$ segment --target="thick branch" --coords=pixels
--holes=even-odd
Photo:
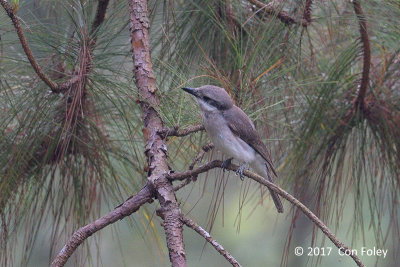
[[[158,106],[160,101],[156,93],[156,83],[152,66],[150,51],[149,32],[149,21],[146,0],[129,0],[130,22],[130,29],[135,81],[138,91],[140,99],[138,99],[142,113],[142,118],[144,126],[143,131],[145,142],[145,151],[148,161],[149,172],[148,181],[155,187],[157,198],[161,206],[157,213],[164,219],[164,227],[169,255],[172,266],[187,266],[183,240],[183,225],[180,219],[181,213],[171,182],[167,179],[166,175],[169,171],[169,167],[167,163],[166,146],[165,141],[159,133],[163,128],[163,121],[157,112],[153,107]]]
[[[336,238],[332,232],[328,228],[316,215],[303,204],[298,200],[290,194],[279,187],[273,183],[268,181],[262,177],[252,172],[245,170],[244,175],[259,183],[264,185],[284,198],[290,202],[302,211],[332,242],[343,252],[350,249]],[[214,160],[194,170],[175,173],[169,175],[169,179],[174,180],[182,180],[188,177],[202,173],[214,168],[221,167],[223,162],[218,160]],[[364,265],[358,257],[357,255],[350,255],[359,267],[364,266]],[[235,172],[238,168],[238,166],[231,164],[226,168]]]
[[[361,39],[363,46],[363,68],[361,81],[360,83],[358,96],[355,102],[356,107],[358,107],[363,111],[365,107],[365,99],[366,93],[368,86],[369,80],[369,76],[371,61],[371,56],[370,45],[367,28],[366,19],[364,14],[359,0],[354,0],[353,3],[354,10],[357,16],[359,23]]]
[[[204,126],[201,124],[197,125],[196,125],[188,127],[183,129],[179,129],[179,127],[177,126],[172,129],[168,128],[165,128],[160,131],[159,130],[159,134],[166,137],[167,136],[173,136],[182,137],[190,134],[195,132],[202,131],[204,130]]]
[[[148,183],[136,194],[131,197],[118,207],[104,216],[85,226],[76,231],[64,246],[50,266],[55,267],[65,266],[64,265],[69,258],[77,248],[80,245],[89,237],[96,232],[111,224],[128,216],[135,212],[144,204],[151,201],[154,195],[154,191]]]
[[[50,78],[40,67],[38,63],[34,57],[32,52],[24,35],[23,31],[21,27],[20,22],[13,10],[11,6],[8,2],[4,0],[0,0],[0,3],[3,7],[10,18],[16,30],[19,39],[25,53],[30,63],[34,70],[40,78],[43,81],[48,85],[53,92],[58,93],[59,91],[58,84],[53,81]]]
[[[241,266],[237,260],[219,244],[207,231],[200,226],[196,224],[193,220],[186,218],[182,216],[181,219],[185,225],[197,232],[200,235],[216,249],[228,262],[232,264],[232,266],[240,267]]]

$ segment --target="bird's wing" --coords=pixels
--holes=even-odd
[[[255,150],[265,159],[275,176],[277,176],[276,171],[275,171],[269,154],[265,145],[261,140],[257,132],[253,123],[245,113],[241,109],[236,106],[234,106],[227,110],[223,111],[223,115],[228,125],[232,132],[248,144]]]

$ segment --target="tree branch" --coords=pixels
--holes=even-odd
[[[175,126],[173,129],[169,128],[164,128],[158,132],[158,133],[164,137],[170,136],[174,136],[181,137],[188,135],[195,132],[202,131],[204,130],[204,126],[201,124],[197,125],[196,125],[188,127],[183,129],[179,129],[179,126]]]
[[[222,163],[222,161],[218,160],[214,160],[212,161],[207,163],[193,170],[188,170],[180,172],[175,172],[168,175],[168,179],[172,181],[179,180],[183,180],[189,177],[196,176],[201,173],[207,172],[209,170],[215,168],[221,167]]]
[[[50,87],[51,91],[55,93],[59,93],[60,91],[58,84],[51,80],[49,76],[41,69],[32,52],[25,37],[19,20],[14,12],[12,7],[8,2],[4,0],[0,0],[0,3],[3,7],[7,14],[10,18],[14,26],[21,44],[26,55],[31,65],[36,73],[40,78],[44,82]]]
[[[85,59],[83,64],[79,68],[83,75],[80,75],[76,73],[68,80],[62,83],[58,84],[59,91],[65,91],[72,86],[82,80],[82,78],[85,78],[87,74],[90,70],[92,65],[92,55],[93,49],[97,40],[97,36],[94,36],[93,39],[89,40],[88,45],[88,54],[86,54],[87,61]],[[103,22],[105,18],[106,11],[108,6],[109,0],[98,0],[98,4],[95,18],[93,22],[91,30],[92,35]]]
[[[193,170],[194,167],[196,163],[202,159],[205,154],[206,153],[214,148],[214,144],[210,143],[208,143],[202,147],[202,149],[196,156],[193,160],[192,164],[189,166],[189,170]]]
[[[109,3],[109,0],[98,0],[98,4],[94,21],[93,22],[91,32],[92,33],[102,24],[105,18],[106,11]]]
[[[180,189],[184,187],[190,183],[194,180],[196,179],[193,179],[190,177],[188,178],[184,181],[180,183],[180,184],[174,187],[173,186],[174,191],[179,191]]]
[[[166,178],[169,171],[169,167],[167,162],[166,145],[165,141],[159,133],[163,128],[163,122],[157,111],[153,108],[159,105],[160,101],[156,93],[156,82],[152,65],[150,51],[149,30],[150,24],[147,11],[147,0],[129,0],[130,24],[130,30],[134,70],[135,82],[138,89],[138,100],[142,113],[142,118],[144,125],[143,132],[145,140],[145,153],[147,157],[149,169],[148,174],[148,181],[154,186],[157,198],[161,206],[157,214],[164,219],[164,228],[169,255],[172,266],[187,266],[183,238],[183,224],[180,219],[181,213],[171,182]]]
[[[64,82],[59,84],[53,81],[41,68],[35,58],[26,39],[21,26],[19,20],[14,11],[12,7],[8,2],[4,0],[0,0],[0,3],[3,7],[7,14],[10,18],[13,24],[19,38],[20,42],[27,57],[31,65],[38,76],[44,82],[50,87],[51,91],[55,93],[59,93],[66,90],[74,84],[81,80],[81,75],[75,75],[71,78]],[[98,4],[95,18],[92,25],[91,33],[93,33],[101,24],[104,20],[106,11],[108,6],[109,0],[99,0]],[[95,39],[91,42],[90,49],[95,42]],[[92,63],[88,60],[88,64]]]
[[[151,201],[154,195],[154,191],[151,187],[150,183],[147,183],[139,192],[128,199],[121,205],[116,208],[112,211],[100,218],[76,231],[67,242],[51,264],[52,267],[60,267],[64,265],[77,248],[80,245],[89,237],[98,231],[109,225],[130,215],[135,212],[144,204]]]
[[[370,44],[367,29],[366,20],[359,0],[354,0],[353,3],[354,10],[356,14],[359,21],[360,33],[361,37],[361,41],[363,45],[363,68],[362,75],[360,83],[358,90],[358,94],[353,100],[354,105],[345,113],[340,122],[333,132],[335,133],[328,142],[328,149],[325,158],[326,159],[324,165],[328,164],[328,161],[334,150],[334,146],[339,136],[343,135],[346,129],[349,130],[354,126],[356,121],[352,120],[358,109],[368,116],[369,111],[366,106],[365,99],[369,81],[369,74],[371,62],[371,57]],[[356,118],[361,120],[361,117]]]
[[[274,15],[284,23],[287,25],[295,24],[299,24],[305,27],[309,25],[308,21],[304,19],[305,20],[297,21],[296,19],[286,12],[282,10],[280,11],[276,10],[273,6],[273,2],[266,4],[257,0],[247,0],[247,1],[256,6],[259,10],[264,10],[264,12],[270,15]]]
[[[205,153],[214,148],[214,146],[212,143],[208,143],[208,144],[203,146],[202,149],[197,155],[194,159],[192,163],[189,167],[189,170],[193,170],[194,166],[197,162],[201,160]],[[179,190],[188,184],[192,181],[196,181],[197,179],[197,175],[195,176],[193,176],[186,178],[186,180],[180,184],[174,187],[174,191],[178,191]]]
[[[354,105],[362,110],[366,109],[365,108],[365,97],[369,82],[369,76],[371,61],[371,56],[370,45],[367,28],[366,19],[364,14],[359,0],[352,0],[355,13],[357,16],[359,23],[361,39],[363,46],[363,67],[362,76],[359,88],[359,92],[357,98]]]
[[[307,26],[310,24],[311,24],[312,19],[311,16],[311,12],[312,0],[306,0],[305,9],[304,8],[303,18],[307,23],[306,27]]]
[[[247,170],[244,170],[243,174],[253,180],[268,187],[268,188],[277,193],[298,208],[333,242],[335,246],[339,248],[343,252],[350,249],[340,241],[335,236],[323,222],[310,210],[303,204],[298,200],[290,194],[279,187],[273,183],[254,173]],[[182,180],[188,177],[202,173],[214,168],[221,167],[223,162],[219,160],[214,160],[196,169],[177,173],[170,174],[168,177],[172,180]],[[353,254],[350,255],[359,267],[365,266],[358,257],[359,256]],[[238,170],[238,165],[231,164],[225,168],[234,171]]]
[[[200,235],[216,249],[228,262],[232,264],[232,266],[240,267],[241,266],[237,260],[219,244],[207,231],[197,224],[192,220],[184,217],[182,215],[181,219],[184,224],[195,231]]]

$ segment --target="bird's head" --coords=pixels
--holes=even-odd
[[[200,107],[203,112],[222,111],[230,108],[233,106],[233,102],[231,98],[227,92],[222,88],[216,86],[210,85],[206,85],[196,88],[181,88],[185,91],[193,95],[198,103]]]

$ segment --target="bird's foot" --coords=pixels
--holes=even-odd
[[[227,168],[231,163],[233,158],[228,158],[227,160],[223,161],[222,165],[221,163],[221,167],[223,170],[223,172],[226,172],[224,171],[228,169]]]
[[[245,161],[244,163],[242,163],[238,169],[236,171],[236,175],[239,175],[240,178],[243,182],[244,176],[243,177],[243,172],[245,169],[246,165]]]

